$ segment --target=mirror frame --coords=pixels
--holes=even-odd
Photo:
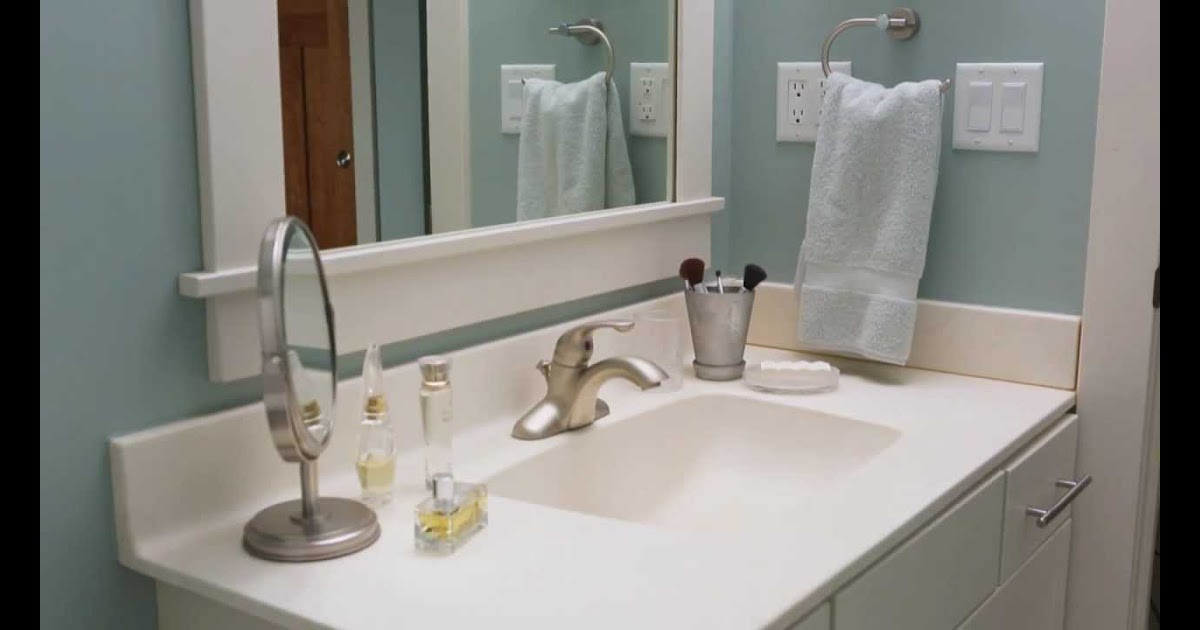
[[[364,349],[370,342],[391,343],[675,276],[681,258],[711,255],[711,215],[724,206],[724,199],[712,196],[713,0],[675,0],[670,46],[675,78],[675,127],[666,140],[674,145],[674,163],[668,166],[676,200],[334,249],[322,252],[331,299],[342,320],[335,342],[343,352]],[[259,375],[261,368],[255,287],[259,238],[265,225],[286,215],[282,146],[282,113],[279,86],[277,15],[275,2],[235,2],[228,0],[189,0],[204,270],[180,274],[180,294],[206,301],[209,375],[213,381],[229,381]],[[433,39],[440,54],[458,54],[457,67],[466,73],[465,33]],[[435,4],[465,16],[468,0],[445,0]],[[440,133],[470,134],[464,123],[456,131],[450,118]]]
[[[295,395],[299,390],[297,379],[286,357],[290,349],[287,337],[285,287],[288,248],[291,235],[301,233],[311,245],[317,243],[311,231],[302,221],[292,217],[283,217],[273,221],[265,232],[261,243],[257,277],[264,404],[266,408],[269,430],[277,450],[284,461],[291,463],[316,461],[327,446],[336,425],[337,381],[337,349],[335,335],[334,310],[331,304],[319,250],[312,250],[316,275],[322,298],[330,356],[330,395],[328,429],[321,440],[315,439],[304,424],[302,404]]]

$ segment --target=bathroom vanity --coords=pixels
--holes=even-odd
[[[120,563],[156,580],[160,628],[799,628],[804,630],[1061,629],[1072,528],[1069,501],[1087,486],[1074,466],[1078,426],[1074,411],[1079,317],[920,300],[910,368],[822,356],[842,372],[835,392],[785,397],[688,376],[680,391],[643,392],[629,382],[611,381],[599,392],[611,412],[591,425],[530,442],[512,438],[514,422],[548,392],[536,364],[549,357],[557,337],[572,326],[661,307],[683,311],[683,295],[676,294],[449,353],[455,363],[455,477],[488,483],[490,524],[450,557],[424,555],[413,547],[413,507],[425,497],[415,362],[387,369],[384,378],[399,447],[393,500],[376,511],[380,537],[357,553],[315,562],[280,563],[253,556],[242,547],[243,526],[264,506],[296,498],[296,467],[281,461],[267,436],[267,410],[261,402],[114,438],[110,446]],[[465,86],[497,83],[471,80],[466,2],[429,3],[429,24],[444,23],[426,52],[447,68],[429,74],[430,125],[431,215],[426,235],[387,241],[382,224],[362,227],[357,244],[321,251],[338,325],[329,346],[343,353],[421,337],[672,277],[681,259],[710,256],[711,217],[725,202],[712,194],[713,2],[667,2],[662,53],[652,59],[622,59],[635,40],[619,37],[618,11],[606,14],[621,74],[632,60],[667,66],[671,82],[640,84],[671,102],[665,135],[641,139],[663,149],[663,193],[640,205],[495,226],[471,221]],[[265,224],[289,213],[281,145],[280,68],[274,2],[252,7],[209,0],[191,0],[205,268],[180,275],[180,294],[206,301],[209,378],[224,382],[262,373],[254,238]],[[338,381],[334,414],[343,421],[321,456],[320,496],[356,498],[360,491],[354,468],[362,380]],[[756,293],[745,361],[795,360],[796,306],[790,285],[763,286]],[[636,336],[597,332],[595,359],[635,352]],[[370,136],[360,139],[358,156],[334,163],[343,177],[370,174]],[[553,11],[535,30],[582,17]],[[375,198],[367,181],[361,199]]]
[[[545,392],[534,365],[548,354],[559,334],[582,319],[456,352],[456,413],[463,423],[455,448],[460,478],[489,482],[491,525],[451,557],[422,556],[413,548],[412,507],[424,496],[414,364],[385,371],[401,443],[395,500],[377,513],[383,534],[374,545],[354,555],[315,563],[275,563],[252,557],[240,547],[242,526],[261,506],[295,495],[295,468],[280,461],[265,434],[264,407],[256,404],[116,438],[111,445],[121,563],[158,582],[160,627],[461,627],[920,628],[1059,628],[1061,624],[1071,522],[1067,509],[1039,528],[1026,507],[1048,509],[1068,492],[1054,481],[1073,480],[1077,424],[1072,391],[834,358],[843,375],[836,392],[800,397],[757,393],[739,384],[688,380],[678,392],[652,393],[615,380],[601,391],[612,412],[589,428],[531,442],[511,438],[512,422]],[[356,496],[354,423],[345,423],[322,458],[322,496]],[[630,337],[611,332],[596,335],[596,358],[629,351]],[[351,417],[361,384],[357,378],[339,383],[338,414]],[[751,346],[747,361],[796,357],[795,352]],[[654,303],[681,310],[681,297],[673,294]],[[626,317],[647,303],[594,317]]]

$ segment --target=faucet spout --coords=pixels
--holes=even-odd
[[[512,431],[513,438],[528,440],[539,439],[590,425],[598,418],[607,415],[609,406],[596,397],[601,386],[615,377],[628,380],[644,390],[659,386],[670,377],[657,364],[643,358],[628,356],[614,357],[588,364],[593,348],[591,336],[596,328],[613,328],[622,332],[632,329],[633,322],[625,320],[613,320],[588,323],[569,330],[558,339],[552,361],[539,361],[538,368],[546,379],[547,395],[518,420]]]
[[[595,394],[603,383],[614,378],[621,378],[631,381],[643,390],[659,386],[670,377],[655,363],[639,357],[613,357],[596,362],[584,370],[580,380],[580,394],[590,393]]]

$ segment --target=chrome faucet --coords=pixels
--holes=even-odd
[[[613,357],[588,365],[593,352],[592,333],[599,328],[612,328],[620,332],[628,332],[635,324],[628,320],[611,320],[586,323],[566,331],[557,340],[552,361],[541,360],[537,365],[547,384],[547,395],[519,419],[512,430],[513,437],[528,440],[541,439],[566,431],[581,428],[610,413],[607,404],[597,397],[599,387],[610,379],[619,377],[633,382],[643,390],[658,386],[669,377],[661,368],[652,362],[638,357]]]

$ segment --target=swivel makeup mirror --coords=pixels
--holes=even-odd
[[[330,441],[335,424],[336,376],[336,354],[333,313],[316,241],[308,227],[294,216],[274,220],[266,230],[260,248],[258,275],[259,316],[262,348],[262,377],[269,430],[277,450],[285,462],[300,464],[301,498],[276,504],[259,511],[244,527],[243,545],[249,553],[269,560],[298,562],[328,559],[353,553],[371,545],[381,533],[375,512],[356,500],[318,496],[317,460]]]

